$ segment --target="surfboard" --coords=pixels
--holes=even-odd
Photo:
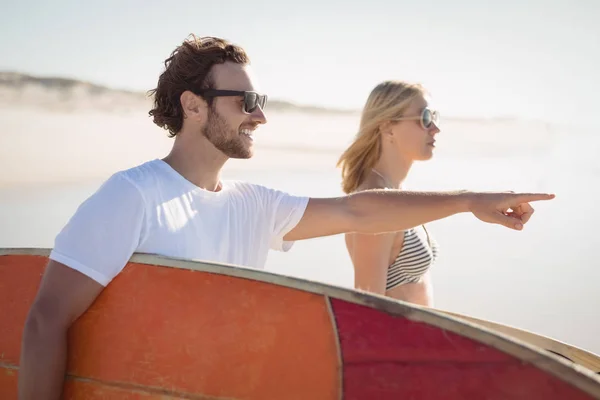
[[[455,312],[451,312],[446,310],[436,309],[436,310],[451,316],[484,326],[495,331],[500,332],[523,341],[564,358],[569,361],[585,367],[597,374],[600,374],[600,355],[591,352],[555,339],[550,337],[512,326],[503,324],[497,322],[474,317]]]
[[[64,386],[64,399],[287,399],[476,399],[600,399],[600,380],[591,371],[516,338],[441,312],[346,288],[230,265],[163,257],[135,253],[124,269],[106,288],[87,311],[73,325],[68,334],[68,363]],[[1,249],[0,254],[0,399],[16,400],[22,329],[48,259],[49,249]]]

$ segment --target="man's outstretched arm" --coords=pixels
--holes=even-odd
[[[293,241],[350,232],[374,234],[404,230],[460,213],[471,212],[479,219],[485,222],[499,224],[519,231],[529,219],[534,211],[529,202],[554,199],[554,195],[541,193],[481,192],[458,191],[454,192],[421,192],[377,189],[360,192],[337,198],[311,198],[300,222],[283,238],[287,241]]]

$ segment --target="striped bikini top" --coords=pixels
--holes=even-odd
[[[401,284],[419,282],[422,276],[426,273],[437,258],[439,249],[437,242],[431,237],[424,226],[421,226],[404,231],[404,241],[401,250],[394,261],[389,267],[387,276],[386,291]]]

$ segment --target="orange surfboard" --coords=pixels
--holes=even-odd
[[[240,267],[139,254],[135,254],[125,268],[101,294],[86,313],[76,321],[69,333],[68,362],[64,391],[64,399],[262,399],[489,399],[600,399],[600,379],[589,370],[507,335],[434,310],[344,288]],[[16,399],[22,329],[47,261],[49,249],[0,249],[0,399]]]

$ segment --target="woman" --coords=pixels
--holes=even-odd
[[[338,166],[342,166],[342,186],[345,193],[381,188],[400,189],[414,162],[429,159],[433,156],[435,137],[438,131],[438,113],[429,109],[425,91],[422,86],[400,81],[387,81],[381,83],[373,89],[362,112],[359,131],[355,139],[339,159]],[[345,234],[346,245],[354,266],[356,288],[392,297],[396,299],[432,307],[432,296],[429,270],[437,256],[437,246],[423,225],[406,231],[374,235]]]

